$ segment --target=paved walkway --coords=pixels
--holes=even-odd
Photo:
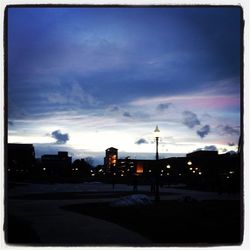
[[[71,245],[74,244],[81,245],[79,244],[90,245],[123,245],[150,244],[150,241],[142,236],[136,233],[126,229],[113,223],[92,217],[64,210],[60,208],[60,206],[79,203],[79,200],[62,200],[50,201],[46,200],[38,201],[27,201],[9,200],[9,206],[12,214],[20,218],[23,218],[31,222],[31,226],[37,234],[42,244],[67,244]]]

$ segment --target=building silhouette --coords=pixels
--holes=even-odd
[[[31,173],[34,167],[35,161],[35,152],[33,144],[22,144],[8,143],[7,150],[7,171],[9,176],[13,176],[13,175],[17,176],[26,175]]]
[[[69,176],[69,173],[71,173],[71,171],[72,157],[68,157],[68,152],[59,151],[57,155],[52,154],[48,154],[42,155],[41,159],[42,171],[43,171],[49,176],[54,177],[65,176]]]

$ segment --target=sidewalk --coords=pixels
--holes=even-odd
[[[138,234],[113,223],[92,217],[75,213],[61,209],[61,206],[72,204],[79,203],[79,200],[64,200],[48,201],[44,200],[36,201],[31,201],[9,200],[9,206],[11,213],[20,218],[23,218],[31,222],[31,227],[37,234],[40,239],[40,244],[45,245],[86,245],[98,246],[111,245],[143,245],[150,244],[150,241],[144,237]]]

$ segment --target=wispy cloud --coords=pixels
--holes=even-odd
[[[169,107],[173,104],[169,102],[167,103],[160,103],[157,107],[156,109],[159,111],[165,111],[165,110],[169,109]]]

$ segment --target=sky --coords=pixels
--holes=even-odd
[[[62,8],[57,7],[43,8],[21,8],[9,7],[8,12],[8,32],[7,36],[8,70],[8,143],[34,143],[36,155],[65,150],[75,157],[83,157],[103,154],[108,147],[114,147],[124,154],[129,152],[139,156],[145,153],[155,153],[154,130],[157,124],[160,130],[159,149],[160,156],[189,153],[198,150],[217,150],[222,153],[237,149],[240,132],[241,48],[241,9],[237,7],[161,7],[155,8],[135,7],[131,8],[103,7]]]

